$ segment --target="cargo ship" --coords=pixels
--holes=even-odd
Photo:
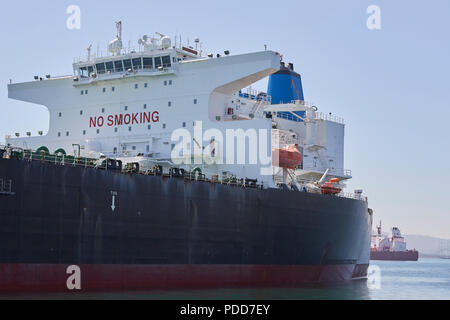
[[[306,283],[325,283],[366,278],[369,264],[372,212],[363,191],[345,192],[345,181],[352,178],[350,170],[344,170],[344,121],[336,116],[319,112],[319,108],[304,100],[301,76],[295,71],[292,63],[286,64],[279,53],[271,50],[245,54],[203,54],[199,38],[193,47],[159,33],[139,39],[139,50],[124,49],[122,43],[122,23],[118,22],[116,37],[109,44],[107,57],[94,54],[89,46],[86,57],[73,62],[73,75],[58,77],[36,75],[32,81],[8,84],[9,98],[45,106],[49,110],[50,125],[47,133],[7,136],[5,146],[0,147],[0,292],[43,292],[104,291],[198,288],[299,286]],[[268,92],[258,92],[250,86],[268,76],[269,80]]]
[[[371,260],[384,260],[407,261],[418,261],[419,257],[419,253],[416,249],[408,250],[406,243],[398,227],[394,227],[391,229],[391,233],[390,237],[383,235],[381,221],[377,227],[377,234],[372,236],[371,253]]]

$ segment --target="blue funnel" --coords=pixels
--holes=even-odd
[[[269,81],[268,90],[268,94],[272,99],[272,104],[289,103],[296,100],[304,101],[304,97],[301,76],[297,73],[294,70],[293,64],[289,64],[289,67],[286,67],[283,62],[279,71],[270,76]]]

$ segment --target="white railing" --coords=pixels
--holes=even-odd
[[[324,120],[338,123],[343,124],[345,124],[344,119],[340,117],[332,115],[331,113],[325,114],[327,113],[318,112],[320,113],[316,113],[316,117],[314,117],[318,120]]]

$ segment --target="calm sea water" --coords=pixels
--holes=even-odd
[[[450,260],[432,259],[422,259],[417,262],[407,262],[373,261],[369,280],[351,282],[344,284],[328,286],[314,286],[301,288],[239,289],[197,290],[179,291],[161,291],[130,293],[84,294],[67,294],[0,297],[0,299],[128,299],[151,300],[181,299],[192,300],[239,300],[243,299],[258,300],[302,300],[307,299],[378,300],[412,300],[419,299],[446,300],[450,299]]]

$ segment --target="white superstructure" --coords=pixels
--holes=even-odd
[[[122,41],[122,23],[117,23],[117,37],[107,45],[111,56],[93,57],[89,46],[87,59],[73,63],[74,76],[36,78],[32,82],[9,84],[9,98],[47,106],[50,114],[50,125],[47,135],[7,138],[7,144],[26,149],[40,149],[80,156],[98,157],[102,155],[140,163],[147,167],[157,164],[169,167],[184,159],[182,166],[189,170],[199,168],[208,175],[225,175],[257,180],[270,187],[282,182],[300,187],[311,181],[318,181],[328,168],[328,177],[344,181],[351,178],[351,173],[344,169],[344,124],[342,119],[318,112],[318,108],[303,101],[272,105],[269,96],[246,88],[279,70],[281,58],[278,52],[268,51],[236,55],[203,55],[197,38],[195,48],[175,43],[167,36],[157,33],[156,37],[143,36],[139,41],[140,50],[124,52]],[[303,162],[296,169],[288,170],[273,166],[272,150],[294,145],[302,154]],[[174,140],[174,132],[181,129],[191,132],[191,139],[183,147],[192,150],[192,156],[182,152],[176,153],[179,140]],[[230,133],[235,133],[234,146],[229,147]],[[253,150],[259,155],[256,161],[252,155]],[[219,139],[220,134],[229,140]],[[340,181],[339,187],[346,186]],[[219,158],[223,161],[210,161]],[[239,140],[243,132],[243,140]]]
[[[381,222],[377,228],[377,234],[372,236],[372,246],[371,244],[372,249],[379,251],[407,252],[407,248],[405,240],[400,231],[399,227],[392,227],[390,236],[383,235],[382,231]]]

